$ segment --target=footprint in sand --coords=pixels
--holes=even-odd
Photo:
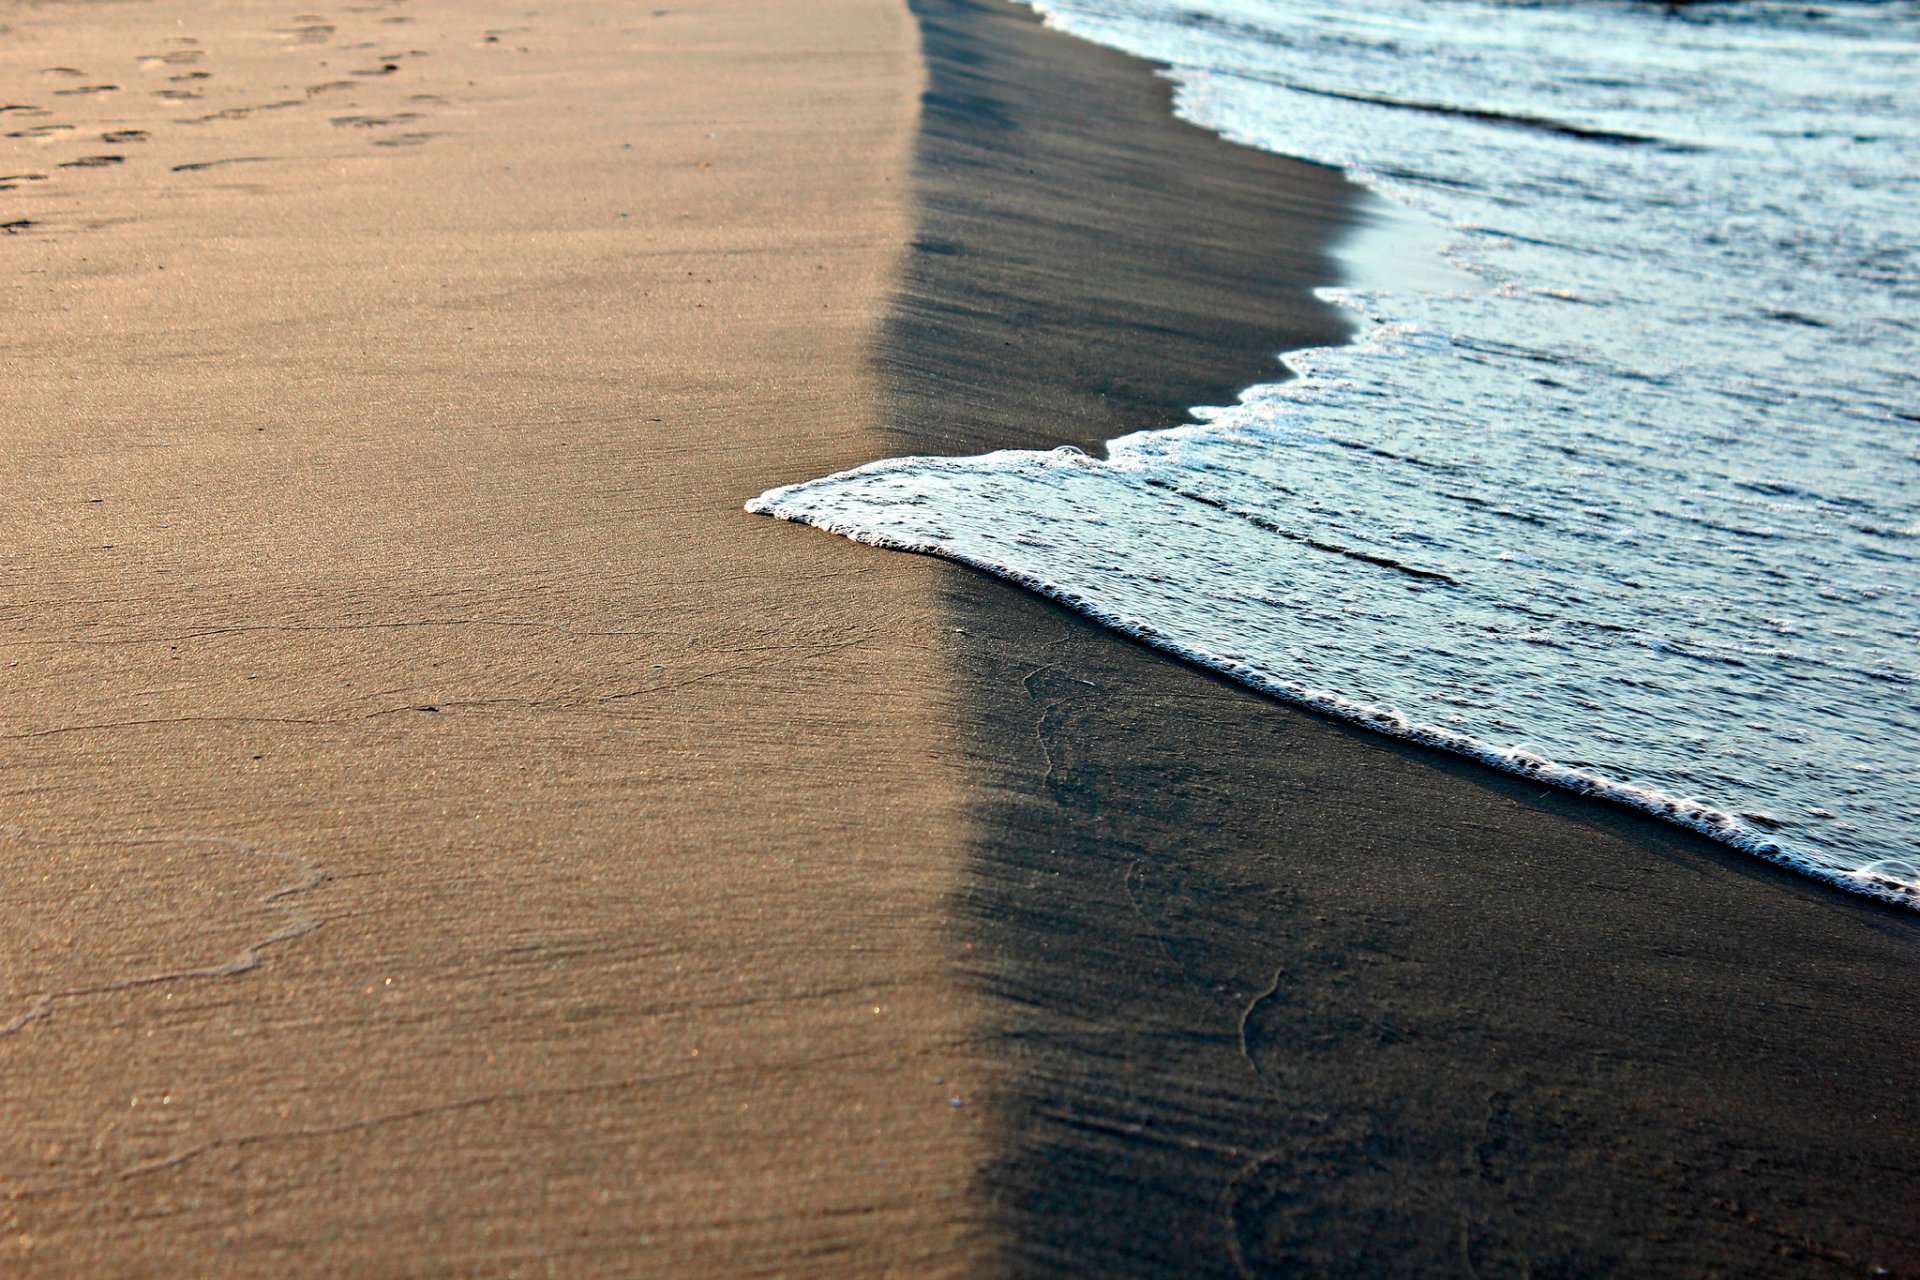
[[[174,165],[170,170],[176,173],[202,171],[224,166],[264,162],[271,158],[260,156],[243,156]]]
[[[165,53],[142,55],[140,65],[146,69],[155,69],[170,65],[189,65],[200,61],[205,55],[203,50],[192,48],[169,51]]]
[[[320,13],[299,13],[270,26],[271,35],[285,45],[312,46],[322,70],[334,50],[352,51],[353,61],[342,67],[337,60],[331,73],[339,78],[307,84],[300,99],[228,107],[205,115],[168,114],[173,124],[203,124],[240,121],[256,112],[297,106],[332,93],[367,94],[372,82],[405,70],[409,59],[432,57],[432,48],[397,48],[372,42],[341,44],[342,34],[352,34]],[[145,86],[149,96],[170,106],[197,103],[221,96],[210,82],[217,77],[208,67],[209,55],[196,38],[180,36],[151,45],[137,58],[138,66],[164,83]],[[433,93],[406,94],[406,109],[382,113],[375,102],[352,102],[374,110],[333,116],[330,123],[337,129],[363,129],[377,135],[368,142],[384,148],[420,147],[441,134],[421,128],[421,111],[445,105],[448,99]],[[75,126],[43,124],[30,117],[49,114],[42,107],[0,100],[0,110],[20,125],[11,135],[48,144],[72,136]],[[47,67],[40,74],[59,82],[43,92],[71,95],[112,92],[120,86],[92,83],[99,73],[75,67]],[[189,175],[272,158],[246,154],[170,165],[171,172]],[[153,129],[125,127],[93,134],[113,148],[152,141]],[[380,23],[424,32],[416,17],[394,14],[386,5],[364,5],[353,11],[380,14]],[[126,154],[80,155],[56,168],[103,168],[126,163]],[[28,178],[0,179],[0,190],[9,189]],[[495,37],[531,28],[495,28]]]
[[[297,15],[291,20],[298,25],[292,28],[275,29],[274,34],[281,35],[294,44],[319,44],[329,42],[335,33],[335,27],[323,17],[316,15]]]
[[[278,110],[304,105],[303,100],[283,100],[279,101],[224,109],[207,115],[182,119],[180,123],[184,125],[199,125],[222,121],[233,121],[247,118],[256,112]]]
[[[82,96],[117,91],[120,86],[111,84],[86,84],[53,90],[55,96]],[[61,66],[42,69],[41,75],[67,80],[84,78],[87,74],[84,70]]]
[[[241,120],[252,114],[252,109],[243,107],[227,108],[227,109],[201,116],[181,119],[180,123],[184,125],[199,125],[220,121]]]
[[[335,128],[379,128],[420,118],[418,113],[406,112],[387,116],[372,116],[360,115],[333,117],[330,122]]]

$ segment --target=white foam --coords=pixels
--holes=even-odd
[[[818,480],[771,490],[747,503],[746,511],[809,525],[852,540],[886,549],[942,556],[1005,578],[1164,652],[1226,676],[1277,699],[1399,739],[1476,760],[1500,771],[1638,810],[1829,883],[1903,906],[1920,906],[1920,867],[1892,858],[1847,868],[1783,847],[1722,807],[1562,764],[1519,745],[1500,747],[1436,724],[1417,722],[1396,710],[1305,685],[1246,660],[1224,657],[1190,634],[1177,610],[1144,616],[1091,592],[985,554],[954,527],[941,528],[936,515],[966,508],[942,481],[976,471],[1003,482],[1013,468],[1052,472],[1064,467],[1094,470],[1110,466],[1068,447],[1052,451],[1001,451],[966,459],[928,457],[885,460]],[[881,490],[867,499],[891,514],[909,511],[934,518],[930,525],[898,519],[876,519],[877,510],[853,495],[873,484]],[[1093,568],[1116,580],[1156,576],[1156,570],[1131,570],[1110,560]],[[996,503],[1008,495],[988,490]]]
[[[1009,578],[1160,648],[1287,701],[1658,816],[1843,887],[1912,906],[1920,897],[1920,449],[1910,411],[1920,197],[1920,16],[1914,10],[1839,3],[1819,22],[1763,0],[1672,19],[1644,6],[1385,0],[1358,9],[1302,0],[1044,0],[1055,26],[1170,63],[1180,113],[1237,140],[1347,168],[1442,227],[1458,276],[1378,281],[1326,293],[1365,322],[1355,345],[1291,354],[1294,381],[1257,386],[1191,425],[1121,438],[1104,461],[1062,451],[889,461],[763,495],[748,507],[876,544],[943,555]]]

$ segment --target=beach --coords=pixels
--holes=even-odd
[[[34,225],[0,242],[8,257],[4,763],[8,947],[6,1035],[2,1269],[9,1275],[774,1273],[801,1264],[940,1273],[978,1252],[968,1193],[987,1144],[966,1045],[977,1032],[938,914],[959,873],[959,769],[939,752],[947,690],[928,637],[942,626],[927,566],[878,558],[852,565],[739,512],[741,497],[784,475],[853,464],[883,447],[865,357],[905,240],[905,178],[919,74],[908,15],[864,0],[836,5],[724,4],[695,9],[414,5],[298,21],[275,7],[105,6],[10,13],[8,84],[86,137],[33,149],[49,179],[13,193]],[[318,927],[264,949],[244,975],[148,980],[226,965],[293,921]],[[56,168],[126,127],[146,131],[114,167]],[[297,103],[188,125],[162,90],[198,92],[191,117]],[[114,94],[54,97],[71,82],[121,85]]]
[[[6,143],[8,258],[0,534],[0,889],[10,917],[0,991],[0,1270],[16,1275],[651,1275],[1920,1274],[1913,913],[1843,895],[1676,829],[1288,709],[953,563],[859,546],[740,510],[760,491],[892,455],[1102,443],[1270,377],[1277,351],[1341,338],[1342,318],[1310,292],[1336,276],[1333,242],[1380,213],[1335,173],[1237,148],[1171,117],[1166,86],[1142,63],[1055,32],[1000,0],[722,0],[681,8],[413,3],[324,15],[165,1],[6,12]]]
[[[962,910],[987,941],[982,986],[995,993],[1018,1073],[987,1190],[1010,1229],[1020,1274],[1831,1274],[1919,1265],[1906,1215],[1919,1166],[1906,1119],[1911,1006],[1896,975],[1916,938],[1911,915],[1824,890],[1735,852],[1652,821],[1301,714],[1160,657],[1062,610],[963,570],[946,583],[961,639],[955,661],[992,776]],[[1009,339],[1011,307],[979,306],[972,329],[946,348],[923,340],[894,364],[901,385],[952,386],[952,403],[915,415],[904,389],[894,400],[911,451],[1047,445],[1164,424],[1167,399],[1216,404],[1263,370],[1249,366],[1196,396],[1191,364],[1155,369],[1187,294],[1178,279],[1199,250],[1154,228],[1208,228],[1221,200],[1191,175],[1209,152],[1236,186],[1257,169],[1286,197],[1262,204],[1268,234],[1323,235],[1334,205],[1322,173],[1229,147],[1151,110],[1166,90],[1147,82],[1132,113],[1102,111],[1125,150],[1082,117],[1094,168],[1045,193],[1044,164],[1021,196],[1069,220],[1085,189],[1112,190],[1144,148],[1185,144],[1181,182],[1133,188],[1125,208],[1143,229],[1126,252],[1177,264],[1156,291],[1150,266],[1128,277],[1164,307],[1119,364],[1139,379],[1119,414],[1111,396],[1051,424],[1051,439],[1020,436],[1021,396],[968,397],[967,361]],[[951,82],[988,99],[971,116],[1049,120],[1128,70],[1120,56],[1041,31],[1019,9],[925,3],[933,92]],[[997,204],[997,188],[974,184],[970,204],[926,219],[974,237],[1051,219]],[[1054,243],[1054,307],[1105,280]],[[908,291],[939,292],[944,257],[916,257]],[[1113,254],[1118,229],[1087,219],[1086,263]],[[937,435],[940,422],[991,422],[965,442]],[[1289,322],[1319,341],[1325,319],[1295,310]],[[1053,55],[1042,76],[1009,48]],[[989,241],[975,250],[986,261],[1020,252]],[[1043,351],[1033,381],[1057,379]]]

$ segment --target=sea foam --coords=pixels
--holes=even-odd
[[[1920,457],[1913,414],[1920,89],[1909,72],[1920,26],[1911,7],[1696,8],[1685,21],[1639,7],[1389,0],[1357,10],[1278,0],[1048,0],[1049,20],[1076,33],[1169,62],[1181,113],[1238,141],[1341,166],[1440,225],[1470,287],[1434,290],[1374,278],[1329,294],[1362,323],[1356,344],[1291,354],[1291,380],[1258,386],[1189,424],[1112,441],[1105,460],[1066,450],[890,460],[763,495],[748,507],[888,547],[945,555],[1015,581],[1162,649],[1292,703],[1649,812],[1844,887],[1914,906],[1920,893]]]

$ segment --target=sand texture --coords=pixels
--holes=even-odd
[[[1343,332],[1309,290],[1333,277],[1328,243],[1372,215],[1335,174],[1234,149],[1169,117],[1166,86],[1139,63],[1055,34],[1000,0],[568,0],[538,8],[428,0],[303,14],[259,4],[109,1],[0,7],[0,663],[0,1276],[1094,1276],[1919,1274],[1915,921],[1668,829],[1321,721],[1171,662],[980,574],[743,514],[753,493],[895,453],[1100,442],[1272,376],[1271,354]]]
[[[0,827],[0,1080],[0,1275],[928,1274],[965,1268],[979,1237],[964,1206],[986,1142],[964,1041],[974,1026],[938,920],[963,861],[948,682],[927,634],[942,626],[926,565],[900,557],[849,561],[738,509],[752,492],[883,453],[869,354],[905,241],[905,181],[920,73],[910,16],[873,0],[543,5],[420,2],[325,11],[167,0],[0,10],[4,141],[7,217],[0,386]]]
[[[983,1183],[1013,1275],[1828,1276],[1920,1273],[1920,1151],[1915,1112],[1920,916],[1833,891],[1673,828],[1320,720],[1173,662],[996,581],[956,568],[947,577],[956,675],[981,763],[973,860],[961,904],[998,1034],[1016,1069],[1000,1103],[998,1150]],[[1327,172],[1227,147],[1167,115],[1167,87],[1130,60],[1047,31],[1000,0],[913,0],[925,30],[930,105],[918,152],[916,241],[963,248],[911,257],[884,355],[893,437],[910,450],[1042,447],[1170,423],[1169,404],[1226,403],[1236,387],[1274,375],[1256,343],[1215,343],[1217,317],[1268,308],[1271,349],[1324,340],[1329,319],[1302,296],[1327,267],[1312,248],[1365,210]],[[1105,377],[1060,393],[1075,317],[1097,333]],[[984,152],[1016,182],[952,180]]]

